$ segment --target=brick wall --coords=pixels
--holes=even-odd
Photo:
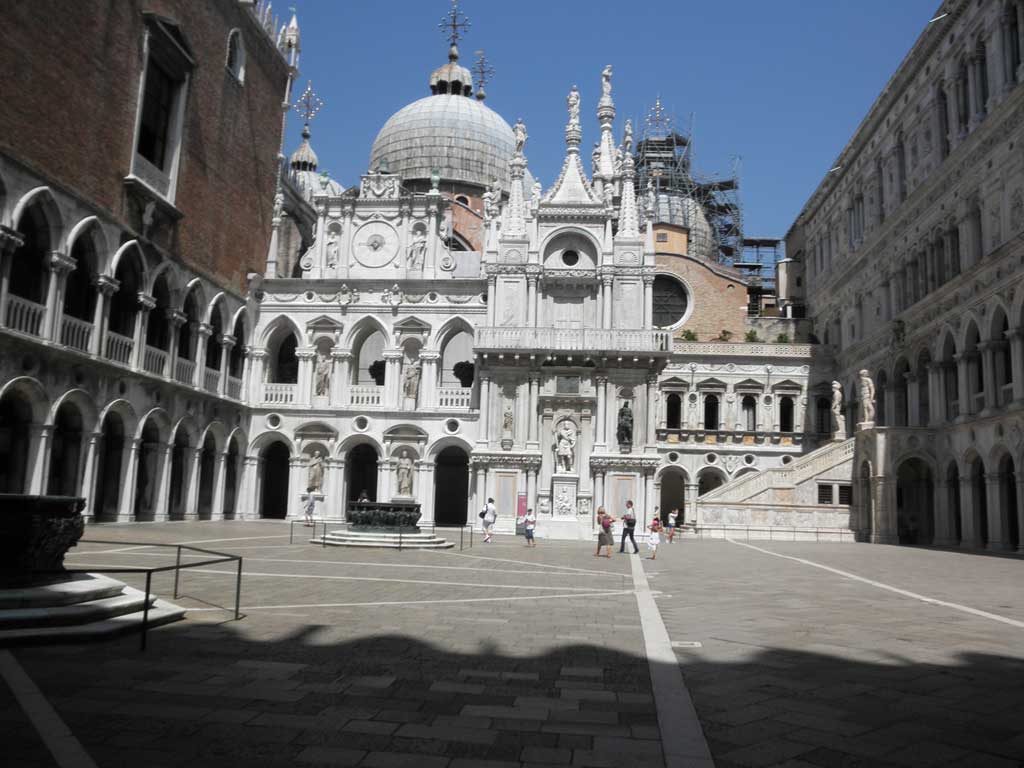
[[[0,99],[0,149],[53,183],[71,192],[131,230],[133,218],[122,181],[130,171],[140,77],[143,67],[144,12],[151,12],[178,23],[196,59],[185,110],[185,123],[175,205],[184,215],[166,241],[170,255],[232,289],[242,290],[246,271],[263,271],[269,234],[287,67],[272,44],[235,0],[4,0],[5,19],[0,28]],[[236,27],[242,31],[246,53],[245,83],[241,86],[225,68],[228,31]]]
[[[670,272],[682,278],[689,287],[693,309],[688,320],[675,334],[680,338],[684,330],[691,330],[695,332],[699,341],[711,341],[718,337],[723,329],[732,332],[731,342],[743,342],[746,328],[746,312],[747,292],[742,283],[716,271],[700,259],[680,255],[658,254],[656,258],[656,266],[659,272]]]

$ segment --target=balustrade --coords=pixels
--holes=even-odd
[[[11,294],[8,297],[8,306],[6,324],[8,328],[30,335],[39,336],[45,314],[45,306],[33,302]]]
[[[384,387],[375,385],[357,385],[349,388],[350,404],[353,406],[380,406],[382,402]]]
[[[107,359],[123,365],[129,365],[132,358],[134,343],[132,338],[124,336],[113,331],[108,331],[107,335],[106,352]]]
[[[437,392],[438,402],[438,408],[447,409],[470,410],[471,402],[472,389],[463,387],[440,387]]]
[[[227,396],[236,400],[241,400],[242,383],[240,379],[229,376],[227,388]]]
[[[61,342],[66,346],[84,352],[88,352],[93,328],[92,323],[65,314],[62,319]]]
[[[158,376],[165,376],[168,357],[168,353],[157,348],[146,346],[144,353],[143,367],[145,371]]]
[[[194,378],[195,363],[189,359],[179,358],[176,363],[175,379],[179,382],[184,384],[191,385]]]
[[[297,385],[293,383],[265,383],[263,386],[263,399],[266,404],[284,405],[294,403],[296,399],[296,395]]]
[[[567,351],[586,351],[670,352],[672,348],[671,332],[649,329],[608,329],[540,327],[483,327],[476,330],[475,346],[479,348],[500,349],[535,349]]]
[[[205,368],[204,373],[204,388],[208,391],[215,394],[219,391],[220,371],[216,369]]]

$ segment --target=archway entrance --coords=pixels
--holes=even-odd
[[[205,438],[200,456],[200,466],[197,510],[199,519],[208,520],[212,518],[214,493],[216,480],[216,442],[212,434],[207,434]]]
[[[287,518],[289,491],[289,475],[290,451],[284,443],[275,440],[262,451],[260,465],[261,481],[260,518],[282,519]]]
[[[934,537],[934,480],[930,468],[920,459],[913,458],[902,462],[897,473],[897,531],[899,543],[908,545],[923,544],[932,544]]]
[[[946,473],[947,495],[947,503],[953,526],[953,543],[958,544],[962,542],[962,528],[960,484],[961,480],[957,464],[954,460],[948,467]]]
[[[973,525],[974,539],[971,544],[975,546],[986,546],[988,542],[988,519],[987,514],[988,504],[985,471],[985,467],[980,457],[976,457],[970,466],[970,476],[972,507],[970,514]]]
[[[377,501],[378,454],[372,445],[364,443],[356,446],[348,452],[346,462],[348,501],[356,501],[364,492],[371,501]]]
[[[1010,455],[1006,453],[999,462],[1000,514],[1004,532],[1002,545],[1009,550],[1017,550],[1020,544],[1020,536],[1017,503],[1017,483],[1014,462]]]
[[[48,494],[71,496],[78,494],[81,450],[83,437],[83,422],[81,413],[76,406],[66,402],[58,409],[54,423],[47,490]]]
[[[437,457],[434,475],[435,490],[434,495],[434,517],[437,525],[454,525],[461,526],[467,524],[469,481],[469,459],[464,449],[452,445],[440,452]]]
[[[667,522],[669,515],[673,514],[673,510],[683,511],[685,515],[686,474],[681,468],[669,468],[662,473],[660,483],[660,515],[663,523]]]
[[[172,454],[170,486],[169,515],[170,519],[184,519],[186,513],[188,476],[191,470],[190,463],[191,452],[187,436],[183,429],[178,429],[173,445]]]
[[[712,469],[704,469],[698,477],[698,496],[703,496],[704,494],[717,488],[724,484],[726,479],[724,475],[720,470]]]
[[[11,392],[0,401],[0,492],[11,493],[22,493],[27,491],[30,426],[32,422],[32,409],[28,399],[16,392]]]
[[[116,520],[121,489],[121,475],[125,436],[124,422],[116,412],[109,412],[105,418],[102,425],[93,514],[97,520]]]
[[[135,513],[136,520],[151,520],[155,515],[156,509],[158,477],[161,470],[161,451],[159,430],[153,420],[149,418],[143,427],[138,455],[138,464],[136,472]]]

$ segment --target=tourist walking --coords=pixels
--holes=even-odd
[[[682,537],[682,529],[685,523],[684,514],[683,509],[675,509],[675,524],[672,532],[670,535],[670,542],[672,537],[677,530]]]
[[[496,521],[497,513],[493,498],[488,498],[481,513],[483,531],[484,535],[483,539],[484,543],[491,543],[493,532],[493,528]]]
[[[636,524],[636,519],[632,500],[628,500],[622,518],[623,526],[621,535],[620,548],[619,552],[624,553],[627,536],[633,546],[634,554],[638,553],[639,549],[634,536]]]
[[[678,510],[674,507],[665,518],[665,526],[667,529],[669,543],[673,542]]]
[[[532,508],[529,508],[525,517],[524,524],[524,530],[527,547],[535,547],[535,538],[536,516],[534,513]]]
[[[606,547],[607,551],[604,556],[610,558],[612,548],[614,541],[611,526],[616,519],[606,512],[605,508],[602,506],[597,509],[597,520],[599,527],[598,544],[594,556],[601,556],[601,548]]]
[[[655,518],[649,528],[650,532],[648,538],[648,548],[651,553],[649,559],[655,561],[658,547],[661,542],[661,536],[662,526],[659,518]]]

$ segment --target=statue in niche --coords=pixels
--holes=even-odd
[[[602,71],[601,75],[602,79],[602,99],[610,99],[612,87],[611,85],[612,71],[612,65],[607,65]]]
[[[514,423],[513,411],[511,405],[507,405],[504,411],[503,420],[503,434],[512,435]]]
[[[620,445],[631,445],[633,438],[633,415],[627,400],[621,407],[618,413],[617,434],[617,440]]]
[[[861,412],[861,419],[863,423],[873,423],[875,419],[875,387],[867,369],[863,369],[859,371],[859,389]]]
[[[331,368],[331,361],[322,351],[318,356],[315,373],[315,394],[318,396],[329,396],[330,390]]]
[[[845,418],[843,414],[843,395],[841,382],[836,381],[832,381],[832,402],[831,409],[833,418],[834,430],[834,436],[837,438],[844,438],[846,434]]]
[[[521,118],[519,118],[513,127],[513,131],[515,144],[515,153],[517,156],[522,154],[528,137],[526,127]]]
[[[403,373],[403,392],[405,397],[414,400],[417,398],[420,381],[421,371],[419,360],[415,360],[411,364],[407,365]]]
[[[569,122],[571,126],[579,126],[580,122],[580,96],[577,88],[574,84],[567,98],[567,104],[569,115]]]
[[[396,469],[398,495],[403,496],[411,496],[413,488],[413,462],[405,448],[401,450]]]
[[[329,233],[326,245],[326,262],[328,267],[333,268],[337,266],[339,251],[338,235],[336,231],[332,230]]]
[[[321,490],[323,482],[324,472],[323,460],[319,451],[317,449],[309,461],[307,472],[307,492],[317,492]]]
[[[575,425],[567,419],[562,421],[556,429],[555,440],[555,451],[558,471],[568,473],[573,471],[575,456],[575,448],[577,440],[577,434]]]
[[[426,233],[422,230],[415,230],[413,242],[408,246],[407,257],[407,268],[411,271],[417,271],[422,270],[424,262],[426,247]]]

